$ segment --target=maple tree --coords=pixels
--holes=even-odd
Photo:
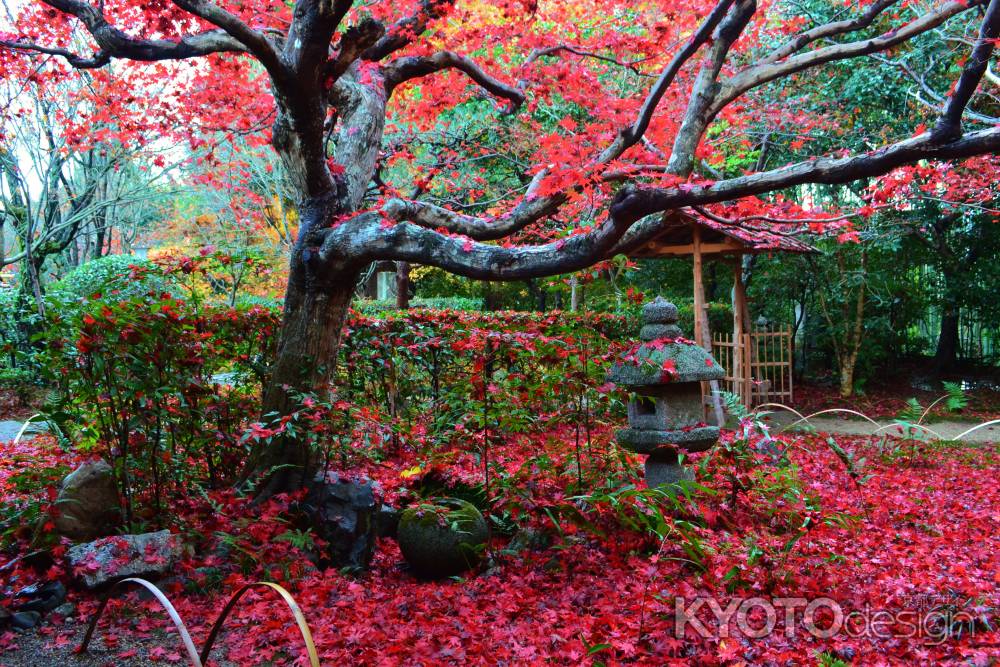
[[[24,56],[55,56],[77,70],[95,70],[117,59],[147,64],[146,85],[181,72],[168,95],[145,97],[152,121],[166,133],[208,122],[252,128],[271,120],[269,140],[280,158],[298,200],[299,235],[292,252],[280,339],[262,412],[288,415],[295,407],[296,396],[328,381],[357,276],[374,261],[390,260],[435,266],[475,279],[512,280],[570,272],[625,251],[655,235],[664,214],[744,199],[762,214],[772,211],[768,194],[807,183],[843,183],[876,176],[921,160],[963,158],[1000,149],[1000,127],[964,132],[963,117],[984,75],[1000,28],[1000,2],[915,2],[876,0],[845,8],[833,21],[816,23],[779,2],[721,0],[710,8],[683,0],[631,3],[505,0],[488,4],[447,0],[359,3],[348,0],[299,0],[292,5],[266,1],[219,4],[204,0],[162,2],[45,0],[31,4],[2,42],[4,67]],[[954,19],[978,26],[960,73],[931,127],[867,152],[848,154],[835,150],[781,167],[710,179],[720,152],[705,136],[716,126],[727,137],[737,136],[754,115],[753,91],[800,78],[827,64],[899,49]],[[529,114],[510,136],[529,142],[522,188],[494,202],[471,207],[475,213],[418,199],[438,173],[413,173],[408,191],[381,178],[382,170],[408,158],[406,145],[386,145],[387,129],[403,123],[429,129],[469,95],[468,82],[502,103],[501,114]],[[282,464],[266,492],[296,487],[313,462],[307,445],[288,438],[258,451],[252,466],[263,471]],[[540,108],[557,101],[588,110],[580,120],[568,114],[548,125],[536,120]],[[583,221],[531,239],[527,232],[567,218]],[[164,65],[191,59],[200,61],[182,70]]]

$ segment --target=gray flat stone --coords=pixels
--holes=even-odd
[[[628,428],[617,431],[616,436],[618,442],[622,447],[641,454],[648,454],[666,445],[674,445],[679,449],[691,452],[699,452],[708,450],[717,442],[719,435],[719,428],[714,426],[703,426],[688,430],[666,431]]]

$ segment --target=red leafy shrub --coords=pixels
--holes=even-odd
[[[457,449],[474,452],[487,487],[491,478],[493,450],[516,433],[538,432],[566,422],[573,424],[577,459],[596,428],[621,406],[602,385],[608,358],[633,332],[619,316],[593,314],[472,313],[453,311],[408,311],[375,318],[355,313],[349,319],[332,393],[301,397],[301,408],[293,414],[253,421],[281,313],[263,306],[232,308],[205,302],[198,290],[183,287],[186,277],[198,274],[210,258],[201,257],[130,269],[133,283],[155,276],[157,289],[97,292],[74,304],[65,318],[55,308],[43,336],[46,351],[39,358],[59,397],[48,411],[77,449],[96,452],[115,466],[129,522],[159,516],[169,500],[188,493],[192,484],[214,487],[236,480],[252,441],[292,435],[317,450],[326,466],[347,469],[366,459],[380,459],[405,450],[445,464]]]

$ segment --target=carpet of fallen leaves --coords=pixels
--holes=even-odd
[[[396,543],[383,538],[370,571],[360,574],[317,569],[288,537],[284,499],[254,510],[228,490],[196,494],[180,505],[172,528],[194,547],[175,573],[187,582],[163,584],[199,646],[229,595],[243,583],[264,579],[288,586],[306,614],[324,665],[369,664],[824,664],[995,664],[1000,651],[1000,486],[996,482],[1000,452],[996,447],[971,448],[922,446],[886,452],[870,439],[837,439],[869,478],[857,487],[820,435],[786,436],[785,443],[803,492],[815,499],[813,522],[791,548],[783,508],[801,503],[778,488],[750,493],[734,508],[725,493],[698,502],[704,523],[696,532],[704,551],[704,569],[695,568],[673,538],[660,542],[605,521],[606,536],[564,525],[551,541],[511,551],[508,537],[495,537],[489,562],[462,580],[419,581],[406,571]],[[774,632],[756,639],[739,632],[735,618],[720,628],[706,605],[696,615],[714,636],[700,637],[688,626],[684,637],[677,637],[675,607],[678,596],[689,603],[699,596],[713,597],[722,608],[744,598],[831,598],[846,615],[887,611],[894,618],[867,632],[843,630],[828,638],[806,632],[799,612],[789,622],[780,608]],[[230,620],[219,650],[237,665],[308,664],[293,619],[275,595],[249,593]],[[533,508],[563,504],[576,473],[572,429],[519,438],[495,449],[495,458]],[[124,644],[117,664],[130,664],[123,637],[141,637],[158,644],[150,660],[181,663],[180,644],[155,604],[130,594],[115,602],[99,633],[107,644]],[[63,453],[43,436],[30,443],[0,445],[0,493],[8,507],[26,503],[24,471],[75,465],[79,457]],[[24,534],[17,547],[0,555],[0,599],[39,577],[70,577],[57,563],[44,572],[13,560],[27,549]],[[380,482],[388,498],[396,498],[419,462],[403,455],[361,471]],[[444,475],[476,482],[482,470],[470,454],[456,457]],[[49,622],[41,629],[53,646],[67,645],[80,629]],[[907,612],[935,619],[921,636],[910,636],[901,620]],[[97,597],[77,590],[71,596],[84,620],[96,609]],[[0,634],[0,652],[17,650],[18,635]],[[956,618],[944,640],[939,635],[944,610]],[[541,531],[546,525],[540,512],[521,519]],[[759,607],[749,615],[750,626],[759,627],[766,621]],[[609,432],[596,433],[593,447],[608,448]],[[554,465],[536,466],[541,453]],[[817,626],[828,627],[832,620],[817,617]],[[598,461],[583,454],[584,468]]]

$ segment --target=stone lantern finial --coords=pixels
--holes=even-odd
[[[640,332],[640,340],[649,341],[660,339],[676,339],[682,337],[682,332],[677,324],[679,320],[678,309],[674,304],[666,300],[661,295],[644,305],[642,309],[643,325]]]

